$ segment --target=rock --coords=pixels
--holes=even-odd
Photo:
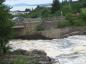
[[[12,52],[8,55],[5,56],[4,59],[0,60],[0,62],[3,61],[3,63],[1,64],[8,64],[6,63],[11,64],[15,64],[13,63],[18,64],[16,63],[21,64],[21,63],[24,64],[22,63],[29,64],[52,64],[52,59],[49,57],[47,55],[44,51],[38,50],[28,51],[28,52],[24,50],[18,49],[20,50],[16,50]],[[9,60],[8,58],[9,56]],[[6,62],[6,60],[7,60],[7,61]],[[22,61],[21,62],[21,60],[22,60]],[[8,61],[9,61],[9,62],[8,63]]]
[[[14,54],[19,55],[28,55],[29,53],[25,50],[20,49],[16,50],[12,52],[9,53],[14,55],[16,55]]]

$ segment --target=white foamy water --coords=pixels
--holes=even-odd
[[[35,49],[40,50],[42,50],[46,52],[48,56],[54,58],[57,62],[59,60],[60,64],[86,64],[86,36],[84,35],[77,35],[75,36],[71,36],[67,38],[61,39],[46,40],[13,40],[9,42],[9,46],[12,47],[12,50],[22,49],[25,50],[30,51]],[[54,64],[58,64],[58,62],[54,63]]]

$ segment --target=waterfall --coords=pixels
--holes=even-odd
[[[56,63],[53,64],[60,64],[58,63],[63,64],[86,64],[86,36],[84,35],[74,35],[76,36],[71,36],[66,38],[60,39],[45,40],[11,40],[8,45],[12,48],[11,51],[18,50],[16,49],[21,49],[29,51],[36,49],[38,50],[42,50],[46,52],[48,56],[55,59]]]

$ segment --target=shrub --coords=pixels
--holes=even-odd
[[[12,64],[26,64],[26,59],[22,56],[18,56],[13,62]]]
[[[37,31],[43,31],[44,29],[44,28],[40,23],[36,28]]]
[[[68,21],[64,21],[62,22],[58,22],[57,25],[58,28],[62,28],[70,26],[70,23]]]
[[[80,14],[82,20],[83,18],[83,20],[86,24],[86,8],[82,8]]]

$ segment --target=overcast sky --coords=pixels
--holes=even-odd
[[[12,11],[17,10],[25,10],[26,8],[30,8],[31,9],[37,7],[35,6],[31,6],[32,5],[37,4],[41,4],[52,3],[53,0],[6,0],[5,4],[12,6],[14,8],[11,9]],[[61,1],[62,0],[60,0],[60,1]],[[29,5],[30,5],[30,6],[29,6]]]

